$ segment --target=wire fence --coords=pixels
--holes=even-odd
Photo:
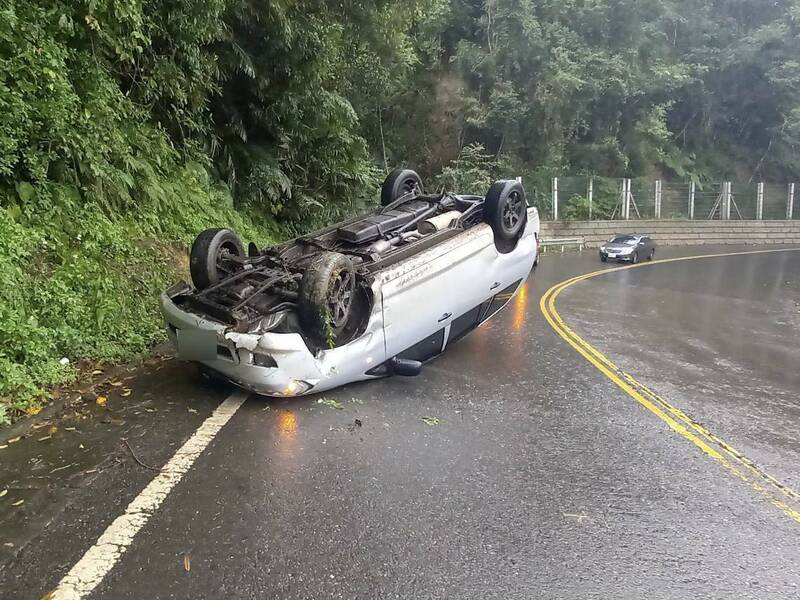
[[[779,184],[743,182],[718,182],[706,183],[665,181],[642,178],[626,179],[591,176],[571,176],[552,178],[548,195],[542,185],[537,186],[534,199],[539,207],[543,218],[557,220],[669,219],[712,220],[775,220],[800,219],[800,208],[795,206],[795,183]]]

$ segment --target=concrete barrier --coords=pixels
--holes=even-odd
[[[653,237],[657,245],[667,246],[686,245],[709,245],[742,244],[762,245],[777,244],[800,244],[800,220],[766,221],[744,220],[716,221],[655,220],[629,221],[542,221],[541,226],[541,238],[545,240],[555,238],[583,238],[586,248],[595,248],[615,234],[636,233],[647,234]]]

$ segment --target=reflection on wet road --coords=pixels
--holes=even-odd
[[[795,598],[800,587],[798,525],[641,407],[553,332],[539,311],[539,299],[553,284],[600,268],[595,254],[547,256],[519,295],[500,314],[425,367],[422,376],[361,383],[325,394],[340,404],[319,404],[316,397],[293,400],[250,399],[228,423],[135,539],[128,552],[94,592],[92,598],[418,598],[649,597]],[[610,359],[795,489],[798,477],[798,335],[800,331],[800,252],[655,265],[608,274],[567,288],[558,299],[558,311],[572,328]],[[27,520],[48,522],[2,557],[0,583],[3,597],[38,598],[53,586],[153,474],[137,467],[112,435],[94,444],[119,459],[94,480],[74,479],[48,511],[26,514]],[[159,465],[188,435],[184,417],[155,402],[163,420],[150,424],[159,446],[135,445],[140,460]],[[167,381],[156,379],[171,401],[206,394],[190,366]],[[35,438],[14,451],[16,458],[39,453]],[[662,251],[687,255],[697,250]]]
[[[711,432],[707,428],[620,368],[576,333],[561,317],[556,308],[556,301],[561,293],[573,286],[602,276],[607,277],[643,267],[663,266],[698,259],[697,257],[675,258],[652,265],[644,264],[613,269],[604,269],[573,278],[552,287],[542,297],[540,307],[547,320],[560,336],[588,361],[624,391],[677,432],[727,469],[736,477],[743,480],[800,525],[800,494],[785,483],[778,480],[730,444]],[[621,302],[615,306],[622,308],[624,317],[637,313],[637,303],[647,304],[648,299],[632,290],[632,286],[620,287],[621,294],[631,303]],[[756,255],[767,255],[771,258],[784,252],[778,251],[754,251],[707,257],[703,259],[735,258],[746,259]],[[790,347],[788,360],[773,362],[771,366],[793,371],[789,364],[797,364],[797,346]],[[739,338],[738,349],[747,349],[753,338],[752,331],[748,331],[747,339]],[[781,283],[785,275],[784,270],[778,270],[773,276]],[[726,314],[726,319],[735,318],[740,326],[743,320],[734,314]],[[706,318],[705,325],[713,324],[711,318]],[[716,300],[717,309],[724,308]],[[763,326],[754,330],[763,333]],[[792,372],[789,377],[796,379],[796,374]],[[752,265],[748,271],[756,272]],[[782,289],[778,284],[773,290]],[[612,320],[602,321],[610,325]],[[738,340],[729,340],[736,345]]]
[[[800,415],[800,251],[742,255],[663,264],[649,268],[620,271],[579,284],[584,290],[567,289],[561,297],[562,315],[587,340],[616,361],[618,365],[658,391],[700,421],[713,426],[715,431],[795,490],[800,488],[800,439],[797,432]]]

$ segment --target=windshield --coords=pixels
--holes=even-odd
[[[618,236],[611,239],[609,243],[614,244],[623,244],[631,246],[636,245],[637,241],[637,238],[630,236]]]

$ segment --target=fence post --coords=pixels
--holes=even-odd
[[[589,215],[588,217],[590,221],[592,218],[593,193],[593,177],[590,176],[588,186],[588,207]]]
[[[558,220],[558,178],[554,177],[552,181],[552,189],[553,211],[553,219],[554,221]]]
[[[790,182],[789,186],[787,204],[787,220],[793,220],[793,211],[795,188],[795,184]]]
[[[731,182],[725,182],[724,186],[723,205],[723,219],[730,220],[731,208],[732,184]]]
[[[757,189],[757,195],[756,218],[758,220],[763,220],[763,213],[764,191],[764,183],[759,181]]]
[[[623,183],[624,193],[624,205],[623,209],[624,213],[624,219],[629,221],[630,207],[631,181],[629,178],[625,178]]]
[[[655,204],[654,209],[654,215],[656,219],[661,219],[661,210],[662,188],[662,180],[655,180],[655,196],[654,200]]]
[[[689,220],[694,220],[695,197],[696,185],[693,180],[690,185],[690,190],[689,205],[688,209],[689,213]]]

